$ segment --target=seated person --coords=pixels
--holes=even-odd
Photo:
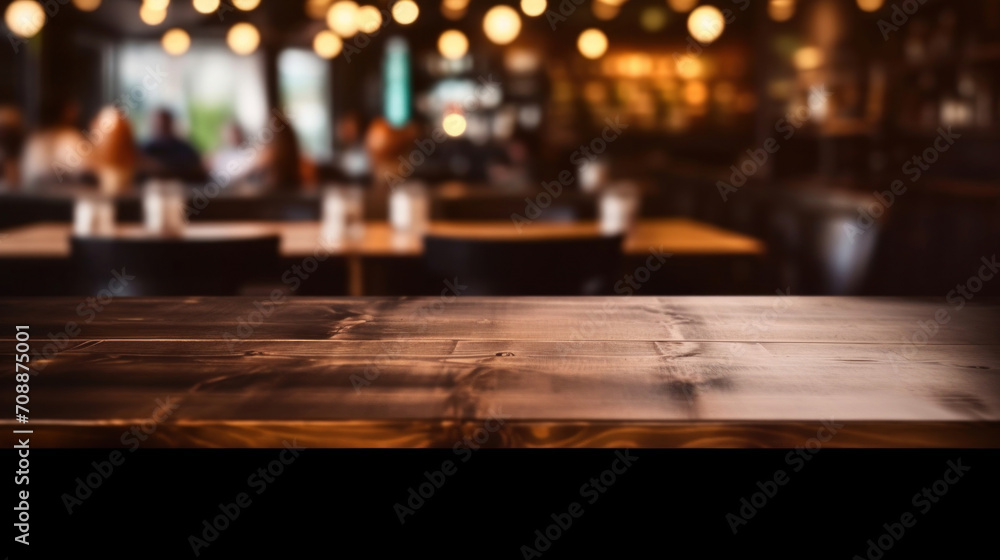
[[[173,178],[190,183],[204,183],[207,179],[207,175],[198,152],[186,141],[178,137],[175,129],[173,113],[165,109],[159,109],[152,114],[152,137],[140,147],[144,157],[142,168],[142,174],[147,177]]]
[[[73,101],[56,100],[45,104],[43,110],[43,126],[29,135],[22,156],[21,181],[25,191],[39,192],[63,186],[74,185],[87,170],[86,156],[89,155],[90,147],[77,125],[79,117],[79,105]]]

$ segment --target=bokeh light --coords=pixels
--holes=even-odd
[[[521,0],[520,5],[522,12],[529,17],[536,17],[544,13],[547,7],[547,0]]]
[[[161,9],[153,7],[148,3],[144,3],[140,8],[139,13],[140,18],[145,24],[153,26],[162,23],[166,18],[167,13],[166,9]]]
[[[438,50],[443,57],[454,60],[462,57],[467,53],[469,44],[465,35],[461,32],[457,30],[447,30],[440,35],[438,42]]]
[[[228,31],[226,39],[227,44],[234,53],[241,55],[247,55],[253,53],[259,45],[260,41],[260,35],[256,27],[248,23],[237,23]]]
[[[395,21],[403,25],[409,25],[416,21],[419,15],[419,7],[413,0],[401,0],[393,5],[391,13]]]
[[[585,57],[591,59],[597,59],[604,55],[608,47],[608,40],[605,34],[596,28],[590,28],[581,33],[578,39],[577,44],[580,53]]]
[[[29,38],[37,34],[44,26],[46,19],[44,10],[40,4],[32,0],[16,0],[7,7],[4,18],[5,23],[8,28],[14,34],[24,38]]]
[[[101,0],[73,0],[73,5],[78,9],[85,12],[90,12],[96,10],[101,4]]]
[[[174,28],[165,32],[161,40],[161,44],[165,52],[176,57],[183,54],[190,48],[191,40],[187,32],[178,28]]]
[[[331,59],[335,57],[341,52],[343,45],[341,38],[330,30],[321,30],[315,37],[313,43],[313,48],[317,55],[326,59]]]
[[[448,136],[456,137],[461,136],[465,131],[467,127],[467,123],[466,119],[462,114],[456,113],[452,113],[444,116],[442,123],[442,127]]]
[[[341,0],[334,3],[330,8],[327,14],[327,23],[330,29],[339,35],[343,38],[347,38],[351,37],[357,33],[357,22],[356,15],[359,7],[356,2],[349,0]]]
[[[722,13],[715,6],[705,5],[697,8],[689,14],[687,25],[689,31],[692,37],[701,43],[708,44],[716,40],[722,33],[725,27],[725,21]]]
[[[193,0],[193,5],[196,11],[200,13],[206,14],[214,12],[218,8],[220,4],[220,0]]]
[[[261,0],[232,0],[234,6],[238,9],[245,11],[249,11],[254,9],[259,5]]]
[[[519,34],[521,27],[521,22],[520,17],[514,9],[505,5],[497,5],[490,9],[486,14],[484,18],[483,25],[484,31],[488,39],[498,45],[506,45],[513,41]]]

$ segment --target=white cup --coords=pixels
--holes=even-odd
[[[185,225],[185,195],[183,185],[177,181],[150,180],[145,186],[143,196],[144,221],[146,230],[152,233],[160,235],[178,235],[183,232]]]
[[[324,189],[322,201],[321,235],[324,240],[335,241],[359,238],[363,230],[363,194],[360,188],[347,186],[332,186]]]
[[[638,214],[640,201],[638,189],[627,183],[622,183],[611,186],[601,193],[599,207],[601,232],[605,235],[615,235],[625,233],[631,229],[635,222]]]
[[[73,234],[80,237],[101,236],[109,236],[114,233],[115,223],[115,207],[113,198],[97,195],[82,195],[75,200],[74,209]]]
[[[389,218],[393,229],[398,232],[413,234],[422,234],[428,229],[429,221],[429,200],[426,188],[421,183],[406,183],[393,188],[389,201]]]

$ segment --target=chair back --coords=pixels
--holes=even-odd
[[[444,280],[465,286],[460,295],[611,295],[617,278],[621,280],[622,236],[593,236],[558,239],[492,240],[429,235],[425,239],[425,264],[430,286],[440,286]]]
[[[238,295],[244,285],[274,273],[278,266],[279,237],[272,235],[255,237],[232,239],[212,239],[84,238],[74,237],[72,241],[72,259],[76,277],[77,293],[84,295],[97,295],[104,289],[116,296],[209,296]]]

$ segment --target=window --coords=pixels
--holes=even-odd
[[[282,103],[282,109],[292,122],[303,153],[317,161],[329,161],[332,156],[332,143],[330,107],[330,69],[328,61],[317,56],[312,51],[299,49],[286,49],[279,54],[278,64],[279,86]]]
[[[130,42],[123,45],[117,54],[117,100],[123,101],[129,109],[129,119],[139,141],[149,138],[149,114],[157,108],[166,107],[174,113],[180,136],[188,138],[201,153],[210,153],[219,146],[224,123],[235,120],[249,135],[264,126],[268,115],[265,93],[262,57],[256,55],[240,56],[233,53],[224,45],[194,43],[185,55],[178,57],[167,55],[158,42]]]

